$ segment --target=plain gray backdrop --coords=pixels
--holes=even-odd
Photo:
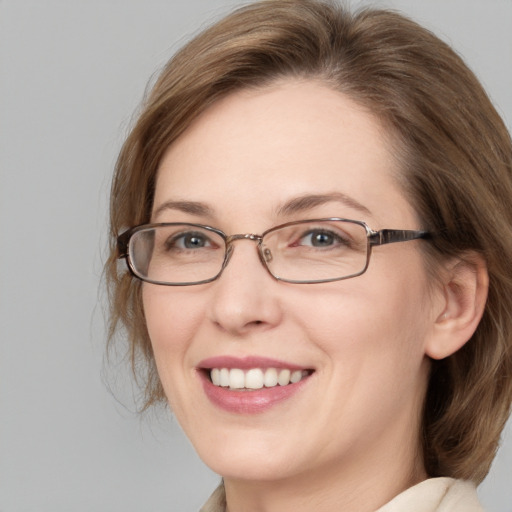
[[[102,377],[105,331],[100,280],[104,258],[108,195],[112,167],[133,113],[141,98],[148,79],[178,47],[208,21],[217,18],[241,2],[223,0],[0,0],[0,353],[0,512],[185,512],[198,510],[219,479],[202,465],[170,415],[163,413],[142,420],[111,396]],[[483,82],[510,129],[512,121],[512,0],[383,0],[372,4],[397,8],[424,24],[453,45],[464,57]],[[510,421],[497,460],[479,492],[488,512],[512,512],[512,430]],[[120,399],[130,405],[130,380],[121,367],[108,369],[109,382],[116,388]]]

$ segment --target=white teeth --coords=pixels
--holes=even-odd
[[[241,389],[245,387],[245,375],[243,370],[239,369],[231,369],[229,373],[229,387],[232,389]]]
[[[245,376],[245,387],[249,389],[261,389],[264,384],[264,378],[263,373],[261,369],[250,369]]]
[[[278,381],[279,385],[283,386],[288,384],[290,381],[291,371],[286,369],[287,370],[281,370],[278,375]]]
[[[296,383],[309,374],[308,370],[296,370],[269,368],[265,370],[258,368],[253,368],[246,371],[235,368],[230,369],[226,368],[213,368],[210,372],[210,377],[212,382],[215,386],[226,387],[232,389],[257,389],[274,387],[278,385],[283,386]]]
[[[221,382],[220,377],[220,371],[218,368],[214,368],[211,372],[211,379],[214,385],[219,386]]]
[[[302,378],[302,371],[300,370],[296,370],[298,371],[294,371],[291,375],[290,380],[291,383],[295,383],[299,382]]]
[[[273,387],[277,385],[278,383],[278,374],[276,369],[274,368],[268,368],[264,375],[264,386],[267,387]]]
[[[229,387],[230,383],[230,371],[226,368],[224,368],[220,370],[220,386],[225,387]]]

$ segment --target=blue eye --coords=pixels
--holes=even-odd
[[[166,242],[166,246],[167,250],[178,249],[187,250],[194,250],[211,247],[212,243],[210,239],[202,233],[198,232],[187,232],[183,233],[177,234],[169,238]]]
[[[338,245],[346,245],[347,241],[334,232],[325,230],[311,230],[301,237],[297,245],[317,247],[319,248],[326,247],[330,247]]]

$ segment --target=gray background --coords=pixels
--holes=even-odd
[[[165,413],[152,415],[142,420],[116,401],[108,391],[101,376],[105,335],[100,282],[104,257],[105,232],[110,174],[121,142],[150,75],[197,29],[241,2],[222,0],[191,0],[182,3],[171,0],[0,0],[0,333],[0,512],[144,512],[197,510],[219,479],[202,466],[173,420]],[[512,0],[390,0],[373,3],[400,8],[452,43],[478,74],[510,128],[512,121]],[[512,428],[510,424],[491,473],[479,491],[489,512],[512,512]],[[120,366],[108,368],[108,378],[122,400],[130,404],[130,380]]]

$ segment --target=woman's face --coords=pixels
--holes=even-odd
[[[230,479],[271,480],[306,476],[310,479],[345,473],[351,477],[370,471],[391,472],[396,465],[412,465],[419,443],[419,418],[429,369],[424,352],[435,314],[419,247],[422,240],[375,247],[367,273],[348,280],[318,284],[290,284],[274,280],[260,264],[255,241],[236,240],[231,260],[219,279],[208,284],[180,287],[143,284],[143,303],[159,375],[171,407],[201,457],[212,469]],[[343,95],[313,81],[286,81],[264,89],[237,92],[211,106],[168,150],[159,167],[152,222],[189,222],[206,224],[223,230],[226,234],[261,233],[273,226],[294,220],[339,217],[366,221],[371,228],[420,229],[414,212],[396,182],[397,166],[383,129],[376,119]],[[218,387],[210,381],[210,369],[235,370],[230,377],[256,375],[262,370],[269,386],[255,390]],[[272,386],[277,378],[287,378],[288,374],[298,370],[303,379],[293,384]]]

